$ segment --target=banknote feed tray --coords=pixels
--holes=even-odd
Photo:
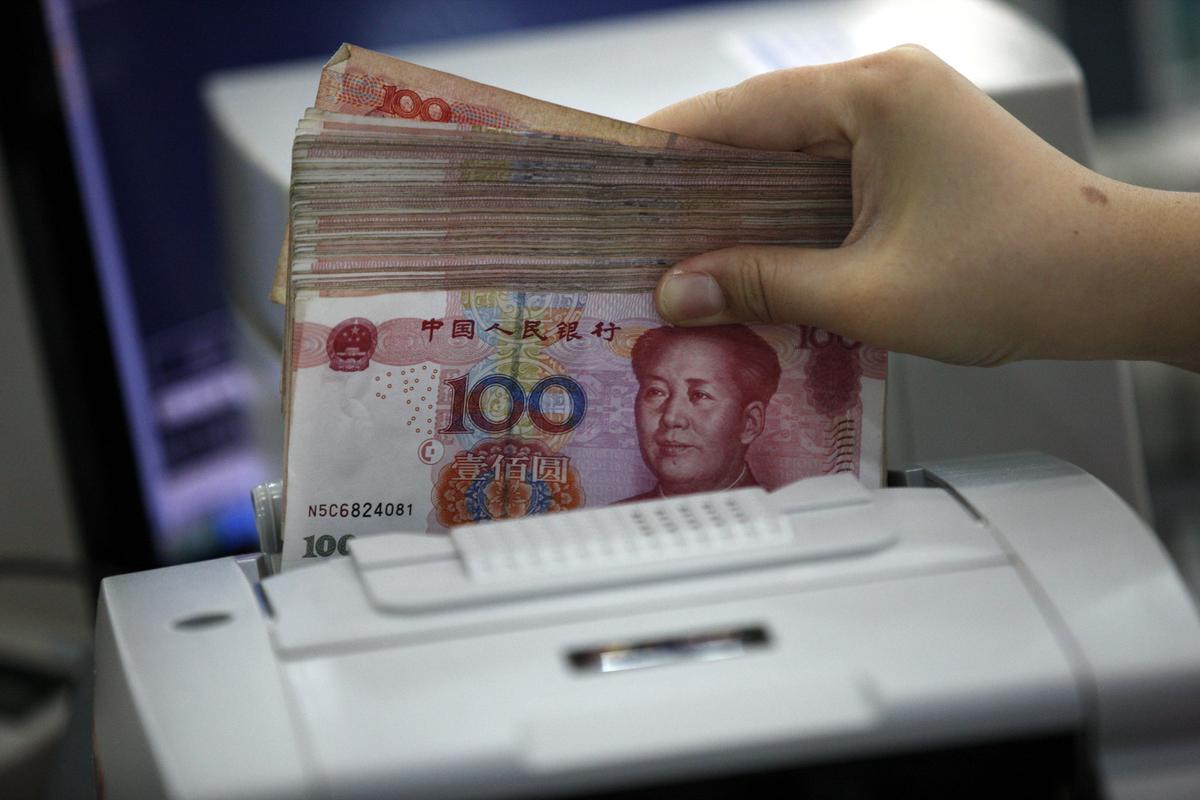
[[[897,540],[882,515],[874,514],[870,494],[850,475],[837,475],[802,482],[780,492],[769,493],[759,487],[611,507],[575,513],[470,526],[453,530],[448,538],[388,533],[354,541],[351,554],[371,602],[381,609],[416,613],[632,586],[660,581],[692,578],[821,559],[845,558],[875,552]]]

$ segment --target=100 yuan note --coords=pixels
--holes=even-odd
[[[284,568],[346,553],[354,536],[388,531],[439,532],[457,525],[686,493],[755,485],[771,489],[808,476],[852,471],[867,485],[879,485],[886,353],[804,325],[734,325],[689,329],[666,326],[656,315],[650,293],[526,292],[492,290],[371,293],[297,292],[292,350],[291,430],[287,469]]]
[[[635,146],[696,149],[720,149],[720,145],[692,140],[670,133],[546,102],[411,63],[350,44],[343,44],[323,67],[314,104],[317,111],[469,129],[486,128],[564,134]],[[289,224],[277,262],[271,297],[276,303],[286,303],[290,230]]]

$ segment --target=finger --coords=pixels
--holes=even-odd
[[[839,278],[839,267],[846,262],[846,248],[820,249],[762,246],[740,246],[703,254],[681,262],[660,279],[655,296],[660,314],[669,322],[681,325],[723,324],[733,322],[776,322],[808,324],[840,332],[847,330],[847,286]]]
[[[708,92],[670,106],[642,119],[641,124],[696,138],[742,147],[771,150],[801,151],[847,159],[855,136],[851,108],[854,85],[861,68],[856,61],[781,70],[753,77],[735,86]]]

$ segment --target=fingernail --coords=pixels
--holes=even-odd
[[[708,274],[701,272],[686,272],[678,271],[669,274],[659,288],[659,303],[664,315],[673,320],[701,319],[719,314],[726,309],[726,301],[718,283]]]

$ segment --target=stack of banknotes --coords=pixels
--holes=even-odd
[[[678,329],[656,314],[652,290],[664,270],[690,255],[737,244],[837,247],[851,228],[849,163],[791,153],[750,151],[715,145],[546,103],[346,45],[324,66],[315,105],[299,123],[294,146],[290,220],[274,290],[288,310],[283,382],[286,431],[284,567],[345,555],[353,537],[388,531],[439,533],[461,525],[681,494],[757,485],[771,489],[807,476],[849,471],[875,486],[880,482],[886,352],[821,330],[799,325],[733,325]]]

